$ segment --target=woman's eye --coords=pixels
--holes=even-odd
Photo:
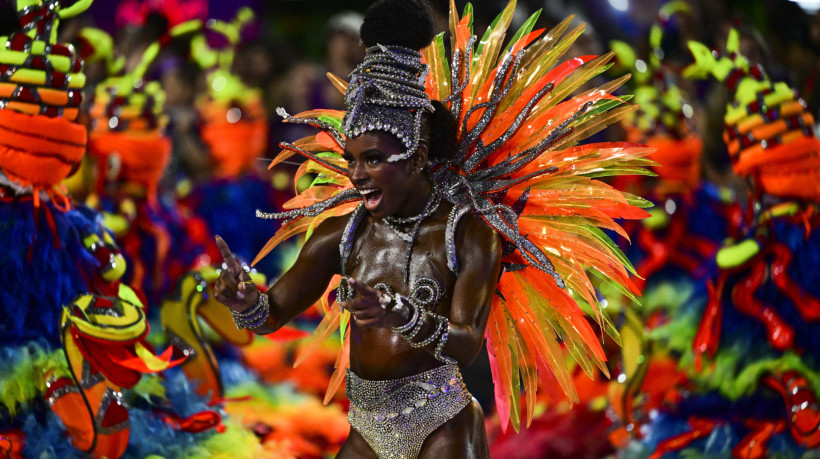
[[[366,164],[371,166],[376,165],[380,163],[380,160],[377,158],[369,158],[366,160]]]

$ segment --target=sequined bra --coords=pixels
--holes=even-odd
[[[352,212],[343,232],[339,248],[340,252],[342,281],[337,292],[338,301],[348,301],[353,295],[345,281],[349,276],[347,266],[352,253],[355,241],[355,235],[367,212],[362,202]],[[468,213],[471,208],[467,205],[453,206],[449,214],[445,231],[445,248],[448,269],[457,276],[459,267],[456,253],[455,234],[458,223],[462,217]],[[415,301],[429,310],[435,307],[444,295],[444,290],[440,283],[428,277],[421,277],[414,282],[411,290],[410,299]],[[391,295],[394,293],[391,287],[383,283],[379,283],[374,286],[377,290],[381,290]]]

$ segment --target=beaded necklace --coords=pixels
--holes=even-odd
[[[382,221],[401,239],[407,244],[404,267],[404,275],[405,283],[409,282],[409,267],[413,248],[413,244],[417,237],[421,225],[423,221],[433,215],[438,209],[442,200],[442,196],[437,186],[434,184],[427,202],[423,211],[419,215],[408,217],[395,217],[391,216],[383,218]],[[411,224],[413,228],[409,231],[402,230],[399,226],[406,226]]]

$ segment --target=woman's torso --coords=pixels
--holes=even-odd
[[[426,281],[421,279],[433,280],[441,292],[439,302],[427,309],[449,318],[456,277],[447,267],[445,234],[448,216],[451,206],[443,203],[436,213],[424,221],[414,242],[409,268],[409,282],[405,282],[405,263],[408,245],[384,222],[366,215],[355,232],[355,241],[346,266],[346,274],[372,287],[382,282],[404,296],[411,296],[413,288]],[[350,335],[350,369],[364,379],[392,379],[413,375],[442,364],[424,350],[414,348],[397,333],[388,328],[375,328],[367,329],[360,327],[352,319]],[[406,231],[410,227],[401,227]]]

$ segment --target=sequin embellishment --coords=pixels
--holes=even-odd
[[[362,436],[381,459],[411,459],[417,457],[427,436],[440,426],[454,417],[471,402],[472,396],[467,390],[457,365],[445,365],[416,375],[400,379],[375,381],[362,379],[348,369],[347,376],[346,393],[350,401],[349,422]]]

